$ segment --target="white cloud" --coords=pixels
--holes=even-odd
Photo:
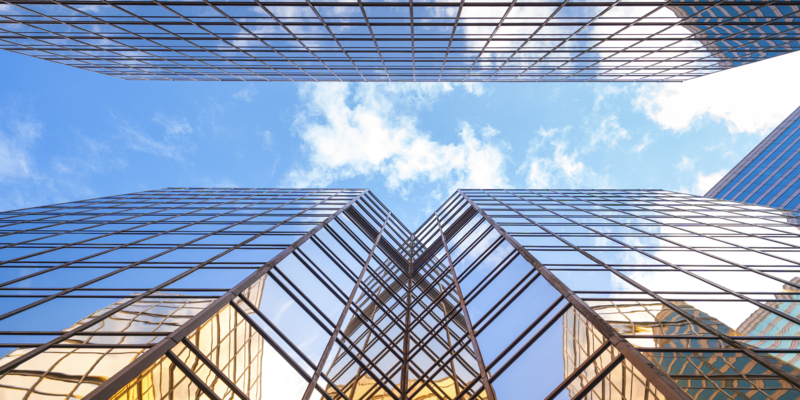
[[[163,114],[157,113],[153,120],[164,127],[168,135],[177,136],[185,135],[193,132],[193,130],[189,123],[183,118],[173,118],[165,116]]]
[[[119,132],[126,143],[128,148],[137,151],[174,159],[183,162],[185,153],[192,150],[193,146],[188,137],[193,131],[191,125],[183,118],[174,118],[165,116],[161,114],[157,114],[152,120],[165,128],[163,137],[159,138],[150,135],[138,127],[125,123],[118,126]]]
[[[456,143],[444,143],[431,139],[429,135],[419,130],[412,111],[417,107],[430,104],[442,94],[453,91],[453,86],[448,84],[318,84],[301,85],[301,96],[306,102],[306,110],[297,116],[295,125],[309,158],[309,168],[296,168],[287,174],[284,184],[295,186],[325,186],[335,181],[360,176],[380,175],[389,189],[408,193],[408,185],[417,182],[444,182],[453,189],[461,187],[504,187],[509,184],[504,172],[506,157],[502,151],[503,143],[489,142],[492,134],[479,136],[469,124],[461,123]],[[491,128],[484,128],[484,133],[489,132]]]
[[[543,139],[535,139],[530,142],[527,159],[517,172],[525,175],[526,183],[529,188],[546,188],[557,187],[570,188],[585,187],[600,188],[609,186],[609,178],[596,172],[580,159],[581,152],[574,148],[570,149],[567,139],[570,126],[562,129],[548,129],[540,128],[538,132]]]
[[[31,177],[34,173],[34,161],[29,151],[29,149],[41,135],[42,125],[37,122],[25,121],[14,119],[7,124],[7,132],[4,130],[0,130],[0,181],[16,178],[24,178]]]
[[[676,168],[681,171],[689,171],[694,169],[695,164],[695,160],[689,158],[685,156],[683,156],[680,161],[676,164]]]
[[[474,95],[480,97],[485,93],[484,85],[479,82],[465,82],[458,85],[462,86],[466,92]]]
[[[697,173],[696,177],[696,181],[693,187],[692,194],[703,195],[709,191],[713,186],[723,178],[728,171],[727,169],[723,169],[716,172],[706,175],[699,171]]]
[[[259,91],[250,86],[249,86],[233,94],[232,96],[237,99],[243,100],[247,102],[252,102],[255,98]]]
[[[534,189],[545,189],[550,187],[551,178],[551,174],[547,165],[548,161],[547,159],[538,158],[529,159],[528,169],[526,178],[527,188]]]
[[[640,153],[652,143],[652,141],[651,137],[649,133],[647,133],[642,137],[642,142],[632,148],[633,152]]]
[[[588,144],[584,151],[590,151],[594,150],[597,144],[603,144],[605,147],[610,148],[615,147],[617,143],[620,139],[628,139],[630,136],[627,130],[626,130],[620,126],[618,118],[614,115],[611,115],[601,120],[599,124],[594,124],[594,127],[589,129],[590,136]]]
[[[797,72],[800,65],[800,52],[796,52],[738,67],[681,83],[645,84],[638,89],[634,103],[637,109],[643,110],[651,120],[655,121],[663,128],[680,132],[688,130],[704,117],[709,117],[717,121],[725,122],[731,133],[746,133],[765,134],[789,115],[798,105],[797,94],[800,90],[800,76]]]
[[[481,136],[485,138],[488,138],[493,137],[499,134],[501,132],[500,131],[488,125],[482,129],[481,132]]]

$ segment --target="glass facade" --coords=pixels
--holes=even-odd
[[[779,209],[658,190],[458,190],[414,232],[406,228],[370,191],[339,189],[222,189],[173,188],[0,213],[0,399],[242,399],[397,399],[800,399],[800,230],[795,219]]]
[[[798,108],[759,144],[708,192],[705,196],[791,210],[800,210],[800,108]]]
[[[387,81],[680,81],[800,49],[798,14],[800,6],[796,0],[761,0],[537,1],[443,1],[415,2],[353,1],[323,2],[196,0],[145,1],[139,0],[5,0],[0,7],[0,49],[125,79],[138,80]]]

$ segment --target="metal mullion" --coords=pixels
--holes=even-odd
[[[435,375],[443,370],[450,361],[456,358],[460,358],[461,351],[468,350],[468,334],[465,334],[449,348],[445,349],[444,355],[435,359],[433,365],[421,374],[419,374],[418,379],[409,389],[410,390],[416,388],[409,397],[413,398],[426,386],[434,379]],[[423,383],[418,387],[417,384],[421,382]],[[467,390],[466,386],[464,390]]]
[[[347,242],[347,241],[343,239],[335,229],[331,227],[326,227],[326,231],[346,250],[356,261],[363,263],[364,260],[361,257]],[[350,233],[346,231],[346,233]],[[358,244],[358,242],[355,243]]]
[[[314,264],[312,260],[302,252],[302,249],[298,248],[295,252],[295,256],[317,280],[335,296],[341,300],[343,299],[345,295],[344,291],[340,288],[315,264]],[[298,254],[303,256],[299,258]]]
[[[572,306],[568,301],[559,311],[554,314],[548,322],[541,326],[537,332],[510,357],[500,368],[495,371],[493,375],[489,380],[490,382],[495,380],[522,355],[545,333],[554,325],[556,321],[560,319]],[[523,338],[536,326],[532,324],[499,355],[495,359],[490,365],[491,368],[501,361],[516,345],[520,343]],[[542,320],[536,320],[537,325]],[[545,313],[542,318],[547,315]],[[561,298],[560,301],[565,299]]]
[[[625,27],[613,35],[617,35],[633,26],[657,12],[673,4],[674,0],[666,0],[668,1],[633,21]],[[652,39],[655,35],[659,34],[671,28],[667,27],[655,33],[648,35],[646,39],[642,39],[636,40],[636,43],[625,47],[625,48],[617,53],[627,53],[631,48],[644,42]],[[577,56],[573,56],[570,60],[571,61],[598,48],[598,46],[609,41],[610,37],[607,37],[590,46],[587,50],[582,51]],[[596,62],[591,65],[585,67],[565,78],[567,79],[576,75],[600,63]],[[625,65],[643,58],[645,56],[642,56],[621,65]],[[607,71],[610,72],[615,70],[622,66],[617,66]],[[663,52],[663,47],[654,52],[648,53]],[[670,70],[675,68],[674,67],[666,69]],[[600,74],[602,75],[606,72]]]
[[[254,38],[274,51],[279,54],[271,45],[262,40],[255,34],[252,31],[229,16],[215,5],[208,1],[204,0],[204,3],[226,18],[239,28],[247,32]],[[292,80],[287,76],[263,61],[245,51],[241,50],[238,46],[234,45],[226,40],[220,38],[215,34],[211,34],[240,51],[242,54],[246,54],[251,57],[253,61],[256,61],[286,77]],[[269,79],[253,71],[225,58],[228,61],[251,73],[257,77],[269,81]],[[239,78],[241,80],[245,80],[240,78]]]
[[[214,234],[213,232],[189,242],[171,248],[147,258],[118,268],[111,272],[74,286],[40,300],[10,311],[0,316],[1,320],[20,313],[43,303],[91,284],[126,270],[132,268],[180,248]],[[84,259],[93,257],[99,254],[103,254],[121,248],[127,247],[127,245],[123,245],[103,253],[96,254],[79,259],[69,263],[65,263],[47,270],[38,271],[35,276],[56,269],[61,268],[69,264],[82,261]],[[211,259],[199,264],[188,271],[193,272],[201,267],[233,250],[233,247],[227,251],[219,254]],[[163,235],[164,233],[184,228],[182,227],[163,232],[156,236]],[[186,276],[186,272],[178,275],[181,277]],[[146,241],[152,237],[141,239]],[[15,282],[8,282],[5,284],[10,284]],[[4,370],[0,367],[0,371]],[[203,221],[199,221],[195,223],[198,223]]]
[[[185,57],[189,58],[196,62],[201,63],[211,68],[218,70],[219,69],[207,63],[178,50],[159,44],[148,38],[146,38],[137,33],[135,33],[123,28],[112,22],[101,19],[107,24],[124,31],[136,37],[141,40],[147,41],[170,51],[180,54]],[[107,0],[99,0],[104,4],[124,13],[133,18],[135,18],[179,39],[181,39],[179,36],[163,28],[132,13],[116,4],[113,4]],[[211,79],[220,80],[219,79],[187,66],[170,60],[165,60],[174,64],[179,68],[186,68],[206,76]],[[152,52],[145,52],[149,54]],[[194,80],[189,77],[186,78]],[[158,57],[162,59],[164,57]]]
[[[448,295],[454,285],[451,281],[446,288],[447,292],[440,292],[434,299],[433,297],[428,305],[418,304],[423,308],[417,316],[416,315],[415,322],[409,328],[412,329],[428,316],[433,315],[432,313],[439,305],[446,302],[449,304],[448,299]],[[451,306],[450,310],[445,312],[443,318],[448,316],[453,310],[457,310],[459,308]],[[440,282],[432,282],[430,287],[433,287]]]
[[[315,235],[316,236],[312,236],[310,240],[316,245],[317,245],[324,254],[331,259],[334,264],[342,270],[345,275],[354,283],[357,278],[354,273],[344,266],[345,264],[334,251],[331,250],[323,240]]]
[[[496,251],[504,241],[502,237],[498,235],[498,238],[479,256],[468,266],[462,271],[461,276],[462,280],[467,278],[470,274],[476,270],[478,266]],[[455,263],[460,264],[459,263],[460,260]],[[462,259],[466,258],[465,255]]]
[[[202,392],[212,400],[221,400],[211,388],[210,388],[187,366],[170,350],[166,354],[167,358],[169,358],[173,365],[177,367],[189,380],[197,386],[198,390]]]
[[[563,45],[584,29],[589,26],[596,20],[601,17],[606,13],[619,4],[623,0],[616,0],[613,4],[609,6],[604,10],[594,17],[580,28],[571,34],[558,45],[554,47],[545,54],[542,58],[544,58],[556,51]],[[552,69],[540,77],[538,80],[539,82],[558,69]],[[569,76],[560,79],[563,81],[569,78]],[[618,54],[622,52],[617,52]]]
[[[485,230],[477,237],[472,240],[467,247],[457,256],[455,260],[455,264],[458,264],[462,260],[486,238],[493,230],[491,226],[487,226]],[[465,234],[453,247],[453,249],[457,249],[469,236]],[[502,237],[498,235],[498,238],[489,246],[499,246],[498,242],[502,242]],[[475,228],[477,229],[471,231],[470,234],[475,232],[482,223],[478,223]],[[475,260],[471,265],[475,265]]]
[[[800,319],[792,316],[784,312],[768,306],[710,280],[675,264],[668,262],[654,255],[637,248],[629,246],[623,242],[617,240],[589,226],[582,224],[577,224],[581,226],[635,251],[636,252],[673,268],[705,283],[715,287],[728,294],[732,295],[777,315],[800,326]],[[575,249],[588,258],[611,271],[618,276],[624,275],[588,253],[579,247],[562,238],[545,227],[525,217],[529,221]],[[554,211],[551,211],[563,218],[575,223],[571,218],[561,215]],[[686,248],[704,254],[702,250],[696,250],[687,246],[680,245],[680,247]],[[620,225],[630,227],[627,223],[617,223]],[[736,264],[723,259],[720,260],[736,265]],[[800,388],[800,378],[797,381],[798,388]],[[597,216],[593,212],[588,213]],[[793,283],[792,286],[798,286]]]
[[[376,335],[377,338],[380,338],[380,342],[395,355],[398,359],[402,359],[402,354],[397,354],[394,348],[393,343],[386,343],[384,331],[371,320],[366,320],[360,315],[362,314],[367,315],[362,310],[353,304],[349,305],[356,310],[350,310],[356,318],[361,321],[361,325],[371,332]],[[353,342],[346,333],[343,333],[343,337],[347,337],[348,341]],[[393,321],[393,325],[402,326],[401,324],[397,323],[391,318],[389,319]],[[384,315],[388,316],[389,315],[384,312]],[[373,322],[371,325],[368,321]],[[380,335],[375,330],[379,331]]]
[[[142,260],[128,264],[104,275],[65,290],[60,293],[53,294],[42,300],[27,305],[15,310],[9,312],[0,316],[0,320],[7,318],[10,316],[26,310],[62,295],[81,288],[134,267],[165,254],[184,247],[193,243],[211,236],[227,228],[222,229],[212,232],[185,243],[173,247],[162,252]],[[192,272],[225,255],[254,239],[259,235],[271,230],[285,222],[285,220],[269,229],[253,236],[244,242],[231,247],[225,251],[199,264],[191,270]],[[76,260],[72,262],[65,263],[47,270],[39,271],[39,273],[49,272],[51,270],[59,268],[102,254],[140,242],[144,240],[148,240],[155,236],[159,236],[163,234],[184,228],[182,225],[181,227],[166,231],[147,238],[111,249],[107,252],[99,253]],[[203,220],[196,221],[188,225],[196,225],[215,217],[211,217]],[[233,226],[237,225],[256,217],[256,214],[252,217],[232,225]],[[225,215],[235,211],[235,209],[220,215]],[[258,194],[254,194],[245,198],[251,198]],[[236,201],[236,200],[226,203],[229,204]],[[191,212],[182,214],[183,215],[190,214]],[[190,204],[198,204],[196,203],[187,203]],[[180,274],[181,277],[186,275]]]
[[[571,383],[591,365],[612,345],[607,339],[601,346],[596,349],[594,353],[593,353],[571,373],[565,378],[563,382],[552,391],[544,400],[553,400]]]
[[[479,335],[487,327],[512,304],[520,296],[533,284],[540,275],[533,267],[530,272],[527,274],[492,307],[476,322],[476,334]],[[486,321],[486,325],[481,323],[490,315],[492,316]],[[529,281],[528,278],[533,273],[534,273],[533,277]],[[496,313],[493,312],[500,306]],[[521,284],[522,286],[517,292],[517,290]]]
[[[563,3],[558,6],[535,30],[520,46],[512,55],[509,60],[515,56],[519,52],[538,34],[541,29],[548,25],[553,18],[568,4],[569,4],[569,0],[564,0]],[[513,82],[530,70],[539,62],[534,60],[532,63],[510,81]],[[542,60],[549,52],[543,56],[539,56],[538,60]]]
[[[495,395],[490,383],[482,357],[473,329],[463,295],[461,291],[454,265],[453,264],[445,236],[440,223],[438,214],[434,213],[440,235],[450,268],[455,287],[455,291],[459,299],[462,312],[473,349],[475,358],[478,365],[487,397],[488,400],[495,400]]]
[[[701,47],[705,49],[710,55],[691,62],[697,62],[711,57],[715,57],[712,53],[710,46],[712,46],[719,42],[726,40],[730,40],[731,36],[730,35],[722,39],[708,40],[709,44],[703,44]],[[715,26],[709,27],[702,31],[690,34],[691,38],[684,38],[677,41],[679,42],[683,42],[687,40],[696,40],[702,43],[702,39],[697,38],[697,36],[712,29],[720,27],[724,23],[720,22]],[[737,15],[733,17],[727,17],[727,20],[739,18],[743,15],[771,5],[776,2],[773,0],[746,12]],[[694,18],[699,14],[707,10],[710,10],[726,1],[724,0],[706,9],[704,9],[682,19],[684,21],[690,18]],[[768,21],[757,26],[745,29],[743,32],[739,32],[739,34],[757,28],[763,27]],[[766,37],[760,40],[766,40],[781,33],[777,33]],[[672,5],[676,4],[674,0],[670,0],[668,4]],[[780,18],[785,18],[797,13],[797,11],[786,16]],[[725,51],[731,51],[743,46],[739,46]],[[673,59],[676,57],[671,57],[663,61],[668,61]],[[650,40],[654,34],[643,40]],[[666,70],[673,70],[678,67],[671,67]],[[671,26],[672,27],[679,25],[681,23],[676,23]],[[642,58],[642,56],[631,61],[636,61]],[[667,28],[655,34],[657,34],[671,28]],[[716,17],[714,18],[726,19],[726,17]],[[696,50],[691,50],[687,52],[696,52]],[[701,72],[706,67],[700,68]],[[721,50],[721,53],[726,52]]]
[[[691,246],[681,245],[669,240],[669,236],[659,236],[654,237],[664,240],[682,247],[687,248],[718,260],[726,262],[739,268],[741,268],[795,287],[800,289],[800,285],[785,280],[781,278],[771,276],[759,270],[754,269],[743,264],[727,260],[720,257],[706,253],[704,250],[698,250]],[[773,257],[791,263],[797,264],[797,262],[780,256],[765,253],[764,251],[741,245],[725,241],[723,237],[709,236],[699,232],[695,232],[675,226],[676,228],[685,231],[693,236],[700,236],[708,239],[715,240],[728,244],[732,246],[761,254],[769,257]],[[750,233],[739,233],[746,236],[766,240],[784,245],[785,243],[766,237],[757,236]],[[729,217],[724,217],[712,216],[696,211],[699,214],[714,218],[723,219],[729,219]],[[632,226],[625,225],[637,231],[643,231]],[[652,218],[635,216],[638,218],[649,220]],[[743,224],[750,226],[756,226],[755,224],[747,223]],[[713,224],[701,223],[706,226],[713,226]],[[661,222],[653,221],[660,225],[664,225]],[[632,214],[625,212],[625,214],[632,215]],[[741,216],[745,218],[750,216]],[[739,221],[735,223],[741,224]],[[651,236],[655,235],[647,233]]]
[[[325,27],[333,41],[339,46],[343,53],[350,61],[354,68],[359,74],[366,83],[367,80],[358,68],[352,58],[341,44],[324,19],[319,13],[316,9],[311,0],[306,0],[306,3],[316,15],[322,25]],[[343,80],[335,72],[331,71],[341,82]]]
[[[217,299],[199,313],[191,318],[179,328],[171,333],[168,338],[176,338],[180,339],[191,333],[196,327],[212,315],[226,306],[232,298],[251,286],[254,282],[264,276],[278,263],[284,259],[295,249],[301,245],[317,232],[332,221],[335,217],[356,201],[364,192],[355,195],[348,203],[343,205],[335,212],[269,261],[222,296]],[[95,400],[113,395],[129,380],[136,376],[159,357],[174,346],[167,341],[161,341],[156,347],[149,351],[91,392],[84,399],[89,400]],[[343,191],[340,190],[326,199],[332,198]],[[313,319],[317,316],[309,314]],[[288,290],[286,294],[293,295]],[[298,305],[304,306],[300,301]],[[288,192],[293,193],[299,190]]]
[[[345,222],[337,218],[337,221],[344,231],[350,235],[350,236],[356,244],[362,247],[362,249],[368,252],[370,251],[370,247],[367,246],[360,237],[356,234],[354,230],[348,226]],[[352,224],[356,226],[361,233],[367,238],[369,238],[369,236],[360,226],[350,219],[348,219]],[[360,258],[359,256],[359,261],[361,261]]]
[[[72,40],[90,47],[93,47],[97,50],[96,46],[89,45],[77,40],[65,37],[63,35],[41,28],[32,27],[26,22],[17,20],[6,16],[5,18],[15,22],[29,27],[35,29],[44,31],[62,39],[68,40]],[[96,58],[76,49],[71,49],[58,44],[48,43],[49,45],[57,47],[65,51],[74,51],[82,54],[88,58],[93,59]],[[57,57],[63,57],[71,60],[78,61],[71,57],[59,55],[46,50],[39,50],[24,44],[25,47],[38,51],[42,51]],[[6,3],[15,5],[27,11],[40,15],[38,16],[53,19],[53,18],[29,9],[18,4],[9,3],[8,1],[3,1]],[[14,34],[27,38],[25,39],[35,40],[42,43],[43,41],[22,33],[20,32],[13,32]],[[93,65],[97,68],[104,68],[99,65],[87,62],[87,64]],[[128,75],[125,71],[120,73]],[[137,69],[138,68],[130,67],[129,68]],[[101,48],[99,51],[103,51]],[[103,59],[105,61],[109,61],[104,59]],[[85,68],[80,68],[85,70]]]
[[[345,304],[339,319],[331,333],[331,336],[325,349],[323,352],[317,367],[308,385],[302,398],[304,400],[309,400],[313,393],[314,389],[314,383],[319,377],[332,348],[337,339],[342,326],[347,315],[350,310],[350,306],[359,288],[364,275],[374,252],[377,247],[388,217],[384,222],[368,256],[363,265],[362,270],[354,286],[348,299]],[[344,346],[339,347],[344,349]]]
[[[378,285],[382,287],[386,292],[384,293],[388,293],[389,297],[393,299],[398,302],[402,301],[399,297],[399,293],[392,289],[391,284],[387,283],[378,273],[374,271],[370,271],[370,277],[374,279]],[[400,280],[396,277],[392,276],[396,282]],[[385,304],[385,302],[381,300],[381,302]],[[381,297],[376,297],[377,300]]]
[[[322,329],[328,333],[332,332],[331,327],[336,325],[313,303],[309,300],[305,293],[300,290],[275,266],[271,271],[276,271],[287,284],[294,289],[293,291],[289,290],[281,280],[277,279],[277,276],[273,276],[273,281],[281,287],[306,313],[319,324]],[[309,307],[315,311],[315,313],[310,311]],[[327,324],[322,323],[323,319]],[[304,301],[300,301],[301,297]],[[300,298],[297,297],[298,294]]]
[[[621,363],[623,362],[625,358],[623,354],[619,354],[618,356],[614,358],[614,359],[577,393],[573,397],[574,400],[579,400],[584,398],[591,393],[594,387],[599,383],[615,368]]]
[[[465,298],[466,303],[468,304],[484,291],[498,277],[510,266],[519,254],[518,252],[512,251],[508,256],[499,263],[493,267],[491,271],[487,272],[485,276],[480,280],[470,292],[468,292]],[[523,278],[524,279],[532,273],[530,270]]]
[[[249,397],[243,393],[233,381],[225,374],[192,343],[186,337],[180,342],[186,346],[193,355],[203,364],[210,369],[213,374],[218,378],[238,396],[243,400],[249,400]]]
[[[493,367],[507,355],[515,347],[549,315],[556,309],[559,304],[562,304],[565,299],[563,296],[560,296],[535,319],[529,324],[527,328],[520,333],[512,342],[507,345],[505,349],[498,354],[488,367],[490,369]],[[539,329],[532,339],[533,340],[545,332],[551,327],[555,320],[565,313],[571,305],[567,303],[546,323],[538,328]],[[514,356],[514,360],[516,358],[524,352],[524,348],[517,351],[517,356]],[[514,361],[510,359],[506,364],[512,363]],[[494,375],[498,375],[497,371]]]
[[[262,10],[266,13],[280,26],[290,35],[305,49],[323,65],[327,69],[336,76],[327,64],[315,53],[299,38],[277,17],[266,7],[265,3],[269,3],[259,0],[254,0]],[[279,55],[303,72],[315,81],[319,81],[319,80],[282,53],[273,48],[271,45],[266,45],[269,47]],[[282,75],[284,74],[276,70],[278,72]]]
[[[741,349],[746,355],[785,380],[793,386],[800,388],[800,380],[777,367],[765,360],[759,355],[716,329],[710,325],[686,312],[673,304],[668,300],[659,295],[611,267],[590,255],[581,249],[560,238],[558,234],[553,233],[535,222],[531,221],[534,224],[548,232],[552,235],[568,244],[585,256],[602,266],[614,274],[674,311],[689,321],[701,327],[713,335],[718,336],[715,339],[723,341],[734,348]],[[757,301],[748,298],[740,294],[737,297],[748,299],[752,303],[759,307],[780,315],[780,312]],[[674,268],[674,269],[688,274],[693,277],[695,275],[687,272],[681,268],[665,262],[654,256],[644,253],[645,255]],[[739,293],[737,293],[711,282],[711,285],[719,288],[724,292],[735,295]],[[605,235],[589,227],[582,224],[578,224],[599,234]],[[619,224],[627,227],[627,224]],[[570,219],[562,216],[562,218]],[[594,204],[590,201],[587,202]]]
[[[187,17],[167,6],[160,0],[150,0],[155,4],[175,14],[179,17],[193,26],[204,31],[211,36],[237,50],[243,54],[249,54],[227,40],[222,38],[215,33],[210,31],[200,24]],[[256,76],[261,77],[260,75],[224,57],[217,55],[219,57],[250,72]],[[193,43],[193,45],[216,55],[216,51],[209,50],[197,44],[192,40],[186,40],[185,38],[181,38],[185,42]],[[215,69],[241,81],[243,81],[243,79],[224,70],[215,67]],[[222,16],[227,16],[227,15],[218,10]],[[253,57],[254,61],[259,61],[259,60]],[[209,5],[207,1],[205,5]],[[239,26],[241,30],[243,28]],[[248,32],[252,34],[248,29]]]
[[[247,321],[252,328],[286,361],[301,377],[307,381],[312,382],[311,378],[303,368],[297,364],[295,360],[276,342],[269,336],[267,332],[256,323],[241,307],[237,305],[235,301],[231,301],[230,304],[243,319]],[[332,400],[322,388],[317,383],[316,387],[326,398]],[[302,353],[298,352],[298,353],[302,358]],[[256,309],[250,308],[255,311]]]
[[[462,11],[466,0],[460,0],[459,6],[451,34],[448,43],[447,49],[444,56],[439,74],[438,82],[441,82],[442,76],[446,66],[447,59],[450,53],[455,34],[457,30]]]
[[[21,244],[25,244],[39,240],[54,237],[64,233],[55,233],[51,235],[16,243],[11,243],[0,246],[1,249]],[[0,233],[0,238],[7,236],[34,231],[41,229],[43,227],[38,227],[36,228],[32,228],[4,233]],[[58,223],[46,226],[47,228],[65,224],[76,221],[81,221],[97,217],[93,215],[82,219],[67,221],[62,221]],[[79,215],[86,212],[84,211],[77,211],[79,212],[65,213],[58,213],[49,218],[60,216],[70,216]],[[131,201],[123,204],[137,204],[133,199],[145,197],[148,195],[142,195],[131,198]],[[42,214],[41,213],[29,213],[21,214],[18,216],[25,216]],[[107,216],[117,214],[115,213],[103,213],[96,216]],[[42,220],[46,218],[41,218],[34,220],[27,220],[24,222],[28,223]],[[156,211],[150,213],[134,215],[131,218],[144,215],[149,215],[156,212]],[[150,207],[148,206],[130,208],[129,210],[133,210]],[[169,201],[165,201],[156,204],[167,204],[172,203]],[[7,225],[13,225],[23,221],[19,221],[17,222],[13,222]],[[73,206],[72,208],[85,208],[87,207]],[[78,231],[76,229],[72,231],[68,231],[67,233]],[[68,208],[60,208],[56,210],[62,210]],[[106,204],[104,203],[94,203],[97,204]],[[100,207],[104,209],[108,207]],[[165,199],[169,197],[168,195]]]
[[[367,27],[370,33],[370,36],[375,47],[375,51],[378,55],[383,66],[387,79],[391,82],[391,75],[390,75],[387,67],[376,38],[371,24],[369,20],[363,4],[362,0],[357,0],[358,4]]]
[[[771,21],[766,21],[757,25],[754,25],[734,35],[746,34],[748,31],[770,25],[774,25],[774,20],[784,19],[789,18],[793,15],[798,14],[799,10],[789,14],[775,18]],[[778,2],[773,0],[761,5],[756,4],[751,6],[758,6],[753,9],[743,12],[733,17],[722,17],[714,16],[714,18],[723,19],[729,21],[734,19],[741,18],[745,14],[756,11],[762,8],[771,6]],[[737,49],[760,40],[768,40],[773,37],[785,33],[783,32],[779,32],[753,41],[752,42],[728,49],[719,51],[720,53],[731,52]],[[715,28],[718,28],[723,25],[723,21],[702,31],[691,34],[696,37],[699,34],[703,33]],[[707,48],[721,41],[730,40],[731,35],[729,35],[721,39],[710,40],[711,44],[702,46]],[[710,10],[726,1],[724,0],[718,4],[696,13],[692,17],[703,11]],[[711,56],[707,56],[698,60],[702,60],[713,56],[713,53]],[[743,26],[750,26],[750,24],[743,24]],[[695,39],[692,40],[703,41],[700,39]],[[708,53],[712,53],[709,49]],[[684,41],[685,39],[680,40]]]
[[[517,0],[511,0],[511,4],[510,4],[491,34],[489,36],[486,43],[472,63],[469,69],[466,73],[462,81],[462,82],[466,82],[467,78],[472,71],[480,57],[485,53],[489,45],[500,28],[517,2]],[[491,81],[491,78],[503,67],[505,63],[498,67],[495,72],[487,81]]]
[[[368,368],[361,360],[357,355],[352,353],[348,345],[340,339],[332,335],[333,340],[338,343],[341,349],[348,353],[353,360],[357,363],[389,394],[396,399],[391,389],[386,386],[373,371],[374,370],[378,371],[396,389],[396,385],[386,377],[384,373],[368,358],[364,357],[375,368]],[[355,349],[357,353],[362,354],[356,345]],[[323,366],[322,362],[319,366]]]
[[[432,301],[440,297],[438,295],[434,297],[428,292],[434,292],[436,289],[434,285],[448,278],[447,275],[441,271],[435,271],[433,268],[427,271],[425,275],[418,278],[416,283],[413,283],[412,290],[419,290],[419,294],[415,296],[415,300],[412,302],[411,306],[418,304],[422,305],[423,299],[428,298]],[[436,276],[430,277],[427,275],[431,275],[436,273]],[[423,288],[423,284],[428,286]],[[437,262],[438,265],[441,262]]]
[[[390,307],[382,301],[369,290],[363,290],[366,296],[372,304],[376,304],[375,309],[381,308],[379,309],[391,320],[393,324],[399,326],[403,325],[397,320],[397,316],[391,310],[397,307],[400,301],[396,299],[395,305]],[[357,306],[360,310],[362,306]]]
[[[413,284],[411,287],[412,290],[420,289],[420,298],[430,290],[430,288],[424,289],[421,287],[425,284],[429,284],[428,279],[432,282],[435,282],[440,279],[443,274],[443,271],[438,269],[443,262],[442,258],[434,261],[435,255],[426,265],[419,268],[415,271],[412,280]],[[427,267],[423,274],[419,273]],[[429,264],[433,261],[433,265]]]
[[[241,292],[237,297],[240,299],[257,315],[281,338],[298,356],[312,368],[316,368],[316,364],[303,353],[301,349],[294,344],[268,317],[248,299]],[[252,325],[257,325],[252,319],[248,322]],[[243,309],[239,314],[244,314]],[[240,306],[237,310],[241,310]]]
[[[163,58],[146,50],[136,49],[124,44],[113,38],[109,38],[105,35],[101,35],[103,39],[112,41],[112,42],[125,47],[134,51],[140,51],[163,61],[172,62]],[[101,18],[86,13],[67,4],[64,4],[57,0],[50,0],[54,3],[65,7],[69,9],[102,22],[106,25],[109,25],[108,22]],[[125,29],[114,25],[114,28],[122,30],[137,37],[142,40],[146,40],[152,43],[155,43],[140,36],[142,35],[135,34]],[[144,63],[160,70],[165,70],[165,69],[160,66],[154,65],[146,62]],[[116,53],[118,52],[107,50],[121,57],[131,60],[130,57],[118,54]],[[76,28],[88,33],[100,35],[96,32],[90,32],[76,26]],[[199,71],[194,70],[194,69],[182,66],[173,62],[173,63],[180,67],[187,68],[199,73]],[[187,76],[179,73],[177,74],[188,79],[191,79]],[[172,74],[174,72],[166,70]],[[145,61],[138,61],[143,62]]]
[[[590,307],[577,296],[557,277],[545,267],[493,220],[467,195],[459,190],[460,194],[513,246],[545,279],[554,288],[580,313],[605,337],[622,353],[626,354],[628,358],[647,379],[655,384],[660,391],[671,398],[689,400],[685,392],[659,369],[655,366],[640,353]]]

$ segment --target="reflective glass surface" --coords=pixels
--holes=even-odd
[[[6,281],[0,287],[1,317],[0,397],[4,399],[349,399],[743,399],[797,399],[800,392],[800,229],[782,210],[658,190],[459,190],[414,232],[405,227],[371,192],[362,190],[172,189],[3,213],[6,261],[0,262]],[[81,225],[97,218],[91,235],[83,229],[62,230],[61,225]],[[133,251],[105,261],[90,260],[122,250]],[[130,218],[138,230],[108,228],[126,225]],[[249,252],[234,261],[223,258],[236,252]],[[273,224],[272,214],[285,219]]]
[[[138,80],[321,81],[680,81],[798,50],[798,4],[795,0],[751,1],[673,0],[625,1],[433,1],[411,2],[369,1],[272,1],[180,0],[161,1],[119,0],[5,0],[0,10],[0,49],[125,79]]]

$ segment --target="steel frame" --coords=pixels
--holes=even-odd
[[[570,357],[561,381],[547,382],[550,400],[569,392],[570,398],[606,398],[614,392],[629,393],[636,381],[654,398],[687,399],[706,394],[791,398],[800,392],[800,369],[784,360],[800,357],[800,348],[782,345],[800,339],[790,327],[800,327],[800,317],[794,309],[800,294],[800,267],[794,255],[800,245],[800,231],[778,210],[655,190],[458,190],[414,232],[408,230],[370,191],[338,189],[214,189],[186,188],[158,190],[0,214],[0,250],[8,250],[0,270],[25,272],[0,284],[0,298],[22,302],[0,316],[0,347],[15,349],[2,362],[0,377],[21,374],[75,385],[66,396],[85,392],[85,399],[123,399],[129,392],[155,390],[142,382],[169,378],[173,391],[187,391],[213,399],[257,399],[263,394],[261,364],[272,350],[304,382],[302,399],[411,399],[427,396],[451,400],[508,398],[510,387],[506,377],[531,366],[530,356],[560,330],[566,347],[581,349]],[[63,331],[13,328],[7,321],[36,320],[40,306],[65,301],[110,301]],[[692,305],[699,301],[748,305],[756,310],[748,320],[786,324],[784,331],[737,331]],[[81,354],[97,354],[94,366],[110,355],[124,354],[133,361],[102,383],[95,379],[93,370],[73,371],[78,378],[63,378],[54,372]],[[655,290],[630,274],[668,271],[703,283],[709,290]],[[775,282],[783,291],[737,290],[704,275],[714,271],[729,271]],[[605,271],[633,290],[619,290],[599,285],[587,291],[562,280],[566,273],[585,274]],[[200,270],[218,277],[242,270],[244,279],[229,287],[179,283]],[[121,273],[147,271],[174,271],[158,284],[147,286],[134,280],[115,285],[109,283]],[[85,277],[80,283],[58,287],[45,279],[65,271]],[[690,254],[710,260],[704,264],[671,261],[668,251]],[[135,261],[92,260],[127,251],[143,251]],[[585,263],[551,261],[553,253],[582,255]],[[636,257],[637,262],[610,260],[601,253],[623,251]],[[309,346],[296,326],[322,335],[318,345]],[[290,323],[270,306],[280,301],[293,309]],[[664,367],[675,362],[702,367],[702,374]],[[521,308],[531,293],[543,293],[534,311]],[[497,336],[511,314],[525,323]],[[741,261],[736,253],[774,260],[773,265]],[[229,255],[268,250],[271,256],[227,259]],[[43,390],[36,382],[26,389],[29,395]],[[58,355],[61,361],[51,365],[40,361]],[[493,341],[488,359],[482,345]],[[177,259],[158,260],[173,253]],[[16,389],[0,384],[0,391]]]
[[[800,4],[797,0],[746,1],[740,0],[593,1],[568,1],[535,2],[523,1],[478,2],[454,1],[430,2],[321,1],[105,0],[2,0],[0,11],[0,48],[26,55],[124,79],[137,80],[288,81],[514,81],[682,81],[800,49],[797,20]]]

